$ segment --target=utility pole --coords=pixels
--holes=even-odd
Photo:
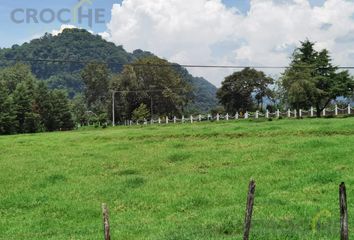
[[[151,120],[153,117],[153,100],[152,95],[150,96],[151,100],[151,104],[150,108]]]
[[[153,88],[157,87],[155,85],[151,85],[149,86],[150,90],[150,101],[151,99],[150,105],[150,109],[151,119],[153,119],[153,98],[152,94],[153,94],[152,88]]]
[[[116,91],[112,91],[112,125],[114,128],[115,124],[115,97]]]

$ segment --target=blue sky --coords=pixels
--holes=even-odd
[[[79,0],[51,0],[47,1],[39,0],[2,0],[0,7],[0,47],[9,47],[15,44],[22,43],[29,40],[33,37],[37,37],[44,32],[50,32],[54,29],[60,29],[61,23],[57,21],[49,24],[43,23],[35,24],[37,23],[27,24],[16,24],[11,19],[11,12],[15,9],[21,8],[26,9],[30,8],[39,10],[48,8],[52,9],[56,12],[63,8],[72,8]],[[101,8],[105,9],[105,16],[106,22],[109,22],[111,15],[111,11],[113,3],[121,3],[123,0],[95,0],[93,3],[93,8]],[[236,7],[241,11],[246,12],[249,8],[249,1],[243,0],[223,0],[224,4],[230,7]],[[87,29],[90,29],[95,32],[102,32],[106,30],[106,24],[95,24],[92,28],[86,24],[80,26]],[[22,15],[17,15],[21,18],[22,18]]]

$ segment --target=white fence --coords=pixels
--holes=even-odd
[[[285,118],[283,117],[292,118],[313,117],[317,116],[317,112],[313,107],[309,110],[289,110],[285,112],[278,111],[271,113],[267,109],[265,113],[258,111],[254,112],[236,113],[235,115],[225,114],[224,115],[220,114],[213,116],[211,114],[194,116],[192,115],[188,117],[183,116],[180,118],[174,117],[172,118],[166,117],[155,119],[140,121],[125,121],[124,125],[135,125],[162,124],[169,124],[186,123],[190,123],[208,121],[225,121],[245,119],[252,119],[267,118],[265,119],[274,118]],[[321,116],[329,116],[350,115],[354,114],[354,108],[350,105],[346,108],[340,108],[336,105],[333,109],[325,109],[321,112]]]

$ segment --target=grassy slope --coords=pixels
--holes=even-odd
[[[354,174],[354,118],[340,119],[283,120],[270,122],[241,122],[207,123],[190,125],[139,127],[31,135],[0,137],[0,239],[102,239],[101,206],[102,201],[109,204],[113,239],[241,239],[244,211],[248,181],[252,177],[257,180],[256,201],[252,239],[338,239],[338,185],[342,180],[347,182],[350,214],[354,212]],[[321,231],[312,231],[311,220],[317,217],[323,220]],[[350,218],[352,228],[354,221]]]

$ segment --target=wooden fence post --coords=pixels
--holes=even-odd
[[[110,236],[110,231],[109,218],[108,209],[106,204],[102,204],[103,219],[104,233],[104,238],[105,240],[109,240],[111,239]]]
[[[249,236],[250,232],[253,209],[254,204],[255,192],[256,185],[254,180],[251,180],[249,184],[249,188],[247,200],[246,211],[245,216],[245,220],[244,233],[243,240],[249,240]]]
[[[340,184],[339,189],[340,210],[340,217],[341,235],[341,240],[347,240],[349,239],[348,224],[348,218],[347,203],[347,199],[345,183],[344,182]]]

